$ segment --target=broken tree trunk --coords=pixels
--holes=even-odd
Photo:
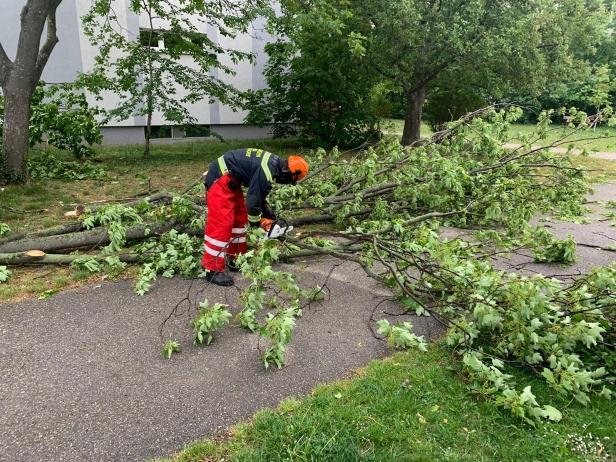
[[[31,233],[25,233],[15,234],[9,237],[0,240],[0,248],[9,243],[27,239],[37,239],[52,236],[73,233],[85,230],[84,229],[82,222],[73,222],[71,223],[57,226],[40,231]]]
[[[12,253],[23,252],[35,249],[50,252],[73,249],[88,248],[95,248],[107,245],[110,241],[107,228],[97,228],[91,230],[67,234],[58,235],[39,238],[29,238],[7,243],[0,246],[0,253]],[[177,227],[175,223],[168,222],[149,226],[141,225],[127,228],[126,233],[126,241],[142,240],[152,236],[158,236]],[[147,234],[148,227],[150,232]]]
[[[0,240],[0,252],[6,251],[12,252],[15,250],[3,250],[7,244],[17,241],[32,241],[47,237],[65,235],[86,231],[81,221],[79,221],[52,227],[41,231],[29,233],[23,233],[15,234]],[[122,205],[129,207],[133,207],[144,201],[151,204],[170,204],[173,199],[174,195],[167,192],[160,192],[153,195],[128,202]],[[104,206],[103,205],[95,207],[89,209],[93,212]],[[8,249],[14,249],[9,246]],[[40,248],[35,246],[33,248]]]
[[[84,258],[84,255],[71,255],[47,254],[41,251],[32,251],[28,252],[8,253],[0,253],[0,264],[9,266],[26,265],[67,265],[72,263],[79,258]],[[116,256],[123,262],[128,263],[138,263],[143,259],[137,254],[121,254]],[[91,256],[91,257],[102,261],[107,256],[96,255]]]

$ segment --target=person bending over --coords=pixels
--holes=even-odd
[[[247,225],[260,226],[268,231],[276,217],[267,204],[266,199],[271,190],[273,181],[282,184],[294,184],[306,176],[309,169],[307,162],[300,156],[292,155],[287,160],[260,149],[246,148],[227,152],[211,163],[205,179],[207,198],[208,212],[205,230],[204,251],[202,265],[206,272],[206,280],[221,286],[230,286],[234,283],[233,278],[225,273],[225,260],[230,271],[239,271],[234,258],[247,251],[246,239]],[[242,187],[248,188],[245,201]]]

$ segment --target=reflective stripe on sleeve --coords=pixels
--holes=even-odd
[[[249,221],[254,223],[255,222],[260,222],[262,215],[262,214],[257,215],[259,216],[254,216],[248,215],[248,217]]]
[[[226,247],[228,244],[228,242],[223,242],[210,237],[206,235],[205,236],[205,241],[222,248]]]
[[[225,160],[224,161],[224,156],[221,156],[218,158],[218,162],[221,173],[223,175],[228,171]]]
[[[269,168],[268,164],[271,154],[272,153],[266,152],[262,159],[261,166],[265,174],[268,181],[271,182],[273,181],[272,174]]]

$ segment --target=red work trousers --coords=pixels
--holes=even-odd
[[[227,173],[215,182],[207,192],[207,202],[208,212],[205,231],[204,254],[202,261],[202,265],[205,270],[220,272],[225,270],[225,257],[228,256],[232,258],[247,251],[246,237],[248,220],[247,211],[241,185]]]

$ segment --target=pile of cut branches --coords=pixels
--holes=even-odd
[[[447,341],[460,359],[460,366],[471,380],[472,388],[532,424],[542,418],[558,420],[561,414],[555,408],[537,403],[529,387],[519,385],[515,369],[526,369],[543,377],[557,392],[585,403],[595,394],[610,396],[614,390],[616,294],[616,267],[599,268],[571,283],[541,276],[527,277],[496,270],[492,264],[493,256],[530,246],[541,260],[571,262],[574,246],[530,225],[531,218],[543,213],[565,218],[582,216],[589,188],[585,171],[572,165],[570,156],[555,155],[550,148],[569,144],[572,133],[542,148],[535,147],[550,135],[552,111],[542,115],[534,135],[511,136],[511,123],[521,115],[521,110],[490,107],[462,118],[423,144],[405,149],[393,140],[353,153],[317,151],[311,159],[312,174],[299,185],[275,188],[269,202],[294,225],[323,224],[316,231],[301,232],[283,242],[259,241],[258,231],[250,235],[254,248],[240,260],[242,273],[252,282],[239,298],[243,309],[238,317],[239,324],[272,340],[263,357],[266,366],[284,364],[284,352],[303,306],[317,298],[322,290],[301,291],[292,273],[277,271],[274,264],[282,258],[312,255],[326,255],[358,263],[372,277],[391,287],[409,312],[434,317],[448,329]],[[200,197],[189,193],[178,195],[162,193],[129,204],[108,206],[88,211],[79,222],[29,235],[11,236],[0,241],[0,264],[67,263],[93,271],[120,271],[126,262],[142,262],[142,271],[135,290],[143,295],[158,275],[196,277],[200,274],[199,262],[204,211]],[[197,344],[213,341],[212,331],[226,324],[231,316],[222,305],[210,305],[205,301],[193,323]],[[394,325],[380,320],[377,330],[394,346],[424,348],[424,339],[413,334],[410,322]],[[464,230],[465,236],[448,240],[440,233],[444,228]],[[103,249],[94,255],[67,254],[74,249]],[[164,353],[167,357],[180,349],[175,341],[167,342]],[[589,124],[585,114],[578,113],[578,132]],[[514,137],[521,147],[512,150],[504,147]],[[256,314],[265,308],[271,311],[263,322]],[[45,255],[27,255],[34,249]],[[264,296],[272,288],[276,297]]]

